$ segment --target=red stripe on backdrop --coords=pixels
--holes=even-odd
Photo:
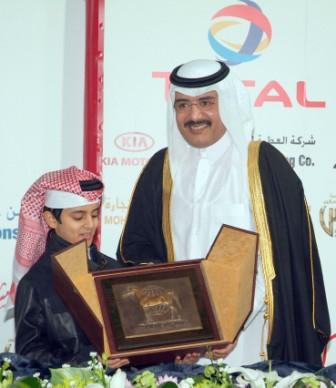
[[[327,358],[328,347],[330,346],[331,341],[336,340],[336,333],[334,333],[330,335],[328,342],[325,347],[322,354],[322,366],[326,366]]]
[[[105,0],[86,0],[86,48],[85,71],[84,133],[84,168],[89,170],[101,176],[102,172],[103,130],[103,67],[104,45],[104,10]]]
[[[105,0],[86,0],[86,41],[85,64],[85,81],[84,104],[84,133],[83,168],[93,172],[102,177],[103,134],[103,69],[104,47],[104,12]],[[101,224],[99,224],[95,238],[96,245],[100,246],[100,234]]]

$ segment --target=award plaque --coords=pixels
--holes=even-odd
[[[79,324],[99,353],[105,352],[112,357],[119,358],[127,357],[133,365],[172,361],[176,355],[182,356],[193,351],[203,352],[210,347],[218,347],[234,341],[242,328],[252,309],[253,303],[258,237],[255,233],[223,225],[205,259],[180,261],[175,263],[144,265],[89,273],[87,263],[87,249],[85,240],[55,255],[53,262],[53,270],[56,290],[64,301]]]
[[[200,260],[195,261],[164,265],[147,265],[121,271],[111,271],[107,273],[94,273],[94,277],[111,352],[133,351],[137,349],[145,349],[177,347],[187,343],[205,342],[209,340],[220,340],[209,297],[201,270]]]

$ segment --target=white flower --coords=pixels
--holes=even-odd
[[[103,363],[98,362],[95,367],[100,370],[101,370],[105,367],[101,364]]]
[[[37,372],[33,374],[33,377],[37,378],[41,375],[39,374],[41,373]]]
[[[240,372],[240,374],[236,379],[238,384],[244,386],[244,385],[248,385],[252,388],[265,388],[265,384],[264,380],[265,376],[263,372],[260,371],[247,368],[237,367],[227,367],[227,372],[231,374],[234,373]]]
[[[192,388],[194,384],[194,380],[193,379],[189,377],[190,378],[187,378],[183,380],[181,380],[178,386],[180,388]]]
[[[175,382],[177,385],[178,381],[176,377],[169,376],[166,374],[163,376],[159,376],[157,380],[157,385],[159,385],[159,386],[164,383],[167,382]]]
[[[220,365],[221,364],[225,364],[225,359],[223,358],[218,358],[216,361],[216,363]]]
[[[109,388],[124,388],[126,384],[126,381],[127,377],[126,373],[121,370],[122,369],[117,369],[117,370],[112,377],[112,378],[109,384]]]
[[[3,361],[9,364],[11,363],[11,360],[9,358],[5,357],[4,356]]]
[[[62,363],[62,368],[70,368],[71,366],[71,365],[64,363],[63,365]]]
[[[97,356],[97,352],[90,352],[89,354],[91,358],[96,358]]]
[[[288,388],[293,387],[298,380],[304,377],[314,377],[315,375],[311,373],[300,373],[296,371],[293,371],[289,376],[282,378],[280,382],[277,383],[276,387],[279,388]]]

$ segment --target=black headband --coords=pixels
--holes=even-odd
[[[79,181],[80,186],[82,191],[86,192],[87,191],[94,191],[99,190],[103,188],[103,183],[98,179],[94,178],[94,179],[87,180],[83,180]]]
[[[220,65],[220,69],[216,72],[210,75],[204,77],[196,78],[189,78],[181,77],[177,75],[178,71],[183,65],[181,65],[175,68],[170,75],[170,81],[173,85],[183,87],[190,88],[194,88],[208,86],[216,83],[224,79],[229,74],[230,70],[228,66],[223,62],[217,61]]]

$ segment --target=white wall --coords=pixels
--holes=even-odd
[[[32,1],[16,0],[1,0],[0,5],[0,50],[1,54],[0,67],[0,171],[1,184],[0,207],[0,248],[1,258],[0,289],[0,352],[13,341],[13,320],[4,322],[6,294],[11,281],[11,268],[15,242],[15,230],[17,226],[17,217],[13,212],[18,212],[21,198],[32,182],[44,172],[65,167],[74,164],[82,167],[84,64],[85,28],[85,0],[36,0]]]

